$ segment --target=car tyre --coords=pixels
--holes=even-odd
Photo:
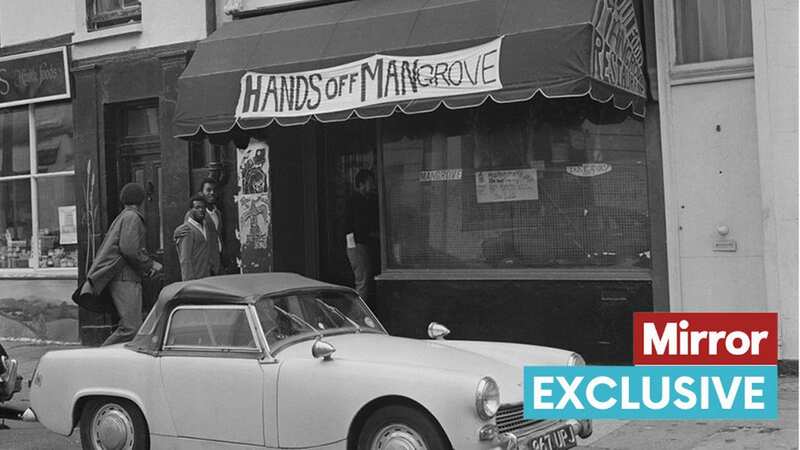
[[[105,397],[90,399],[82,410],[80,421],[80,436],[83,450],[150,450],[149,433],[146,420],[140,409],[130,401],[118,398]]]
[[[416,408],[403,405],[390,405],[377,410],[368,417],[361,429],[358,440],[357,450],[382,450],[388,448],[407,448],[417,450],[445,450],[450,449],[449,443],[437,423],[425,413]]]

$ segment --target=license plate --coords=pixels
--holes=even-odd
[[[529,441],[528,445],[530,450],[559,450],[568,449],[576,446],[577,444],[575,435],[571,426],[567,425],[549,432],[541,436],[536,437]]]

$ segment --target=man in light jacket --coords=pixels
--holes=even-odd
[[[205,178],[201,183],[201,189],[198,194],[205,199],[205,217],[204,221],[207,234],[207,240],[209,247],[206,256],[208,260],[210,271],[210,275],[219,275],[225,273],[225,269],[222,264],[224,247],[222,242],[223,232],[223,222],[221,209],[217,205],[217,181],[212,178]],[[176,241],[184,236],[186,229],[178,226],[173,236]],[[192,209],[185,214],[184,223],[188,222],[192,214]]]
[[[146,227],[143,212],[145,190],[139,183],[127,183],[120,192],[120,200],[124,208],[111,224],[87,274],[87,281],[82,288],[82,292],[88,291],[97,296],[108,286],[113,303],[120,317],[118,326],[112,335],[108,337],[102,345],[108,345],[131,340],[135,335],[142,321],[142,276],[153,276],[162,271],[162,265],[151,258],[146,249]]]
[[[211,241],[215,236],[212,231],[214,226],[206,215],[206,201],[204,195],[197,194],[190,199],[190,208],[185,222],[175,229],[173,236],[177,247],[182,277],[183,281],[207,277],[211,275],[211,259],[209,254],[218,244],[217,240]]]

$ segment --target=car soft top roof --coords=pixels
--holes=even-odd
[[[251,303],[262,296],[289,290],[308,288],[343,288],[339,286],[304,277],[293,273],[263,273],[228,275],[210,277],[171,284],[162,289],[155,306],[176,299],[190,299],[200,302],[206,301],[240,303]]]
[[[292,273],[260,273],[216,276],[182,282],[173,283],[163,288],[153,308],[139,333],[126,347],[142,352],[153,353],[158,351],[166,320],[165,314],[177,304],[250,304],[265,296],[295,290],[321,288],[352,291],[348,288],[308,278]],[[154,320],[157,321],[150,331],[143,328]]]

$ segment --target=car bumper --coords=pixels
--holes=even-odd
[[[527,449],[531,441],[535,439],[560,428],[565,425],[569,425],[576,437],[587,438],[592,434],[592,424],[591,420],[569,420],[565,421],[557,421],[552,423],[545,427],[537,429],[525,434],[518,436],[512,433],[503,433],[496,436],[492,442],[491,450],[510,450]]]

